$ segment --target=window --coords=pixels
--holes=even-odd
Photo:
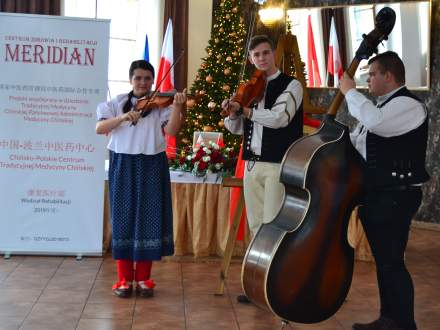
[[[64,0],[62,13],[65,16],[102,19],[110,19],[109,65],[108,72],[108,98],[127,92],[131,89],[128,77],[128,70],[131,62],[135,60],[143,58],[146,34],[148,37],[150,60],[154,67],[158,68],[159,57],[162,40],[163,14],[162,1],[158,0]]]

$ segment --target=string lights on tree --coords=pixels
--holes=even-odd
[[[223,119],[220,115],[222,101],[230,97],[240,83],[239,78],[245,51],[246,28],[241,13],[240,0],[222,0],[213,17],[214,21],[210,39],[208,45],[205,49],[207,54],[203,59],[195,79],[190,89],[191,93],[197,96],[197,102],[187,103],[188,108],[185,125],[180,134],[180,140],[183,144],[191,145],[194,131],[213,131],[222,132],[225,145],[238,149],[241,142],[241,136],[234,136],[225,129]]]

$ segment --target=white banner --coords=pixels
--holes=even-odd
[[[9,14],[0,13],[0,253],[102,255],[104,167],[105,151],[104,138],[95,134],[96,115],[95,110],[98,103],[106,100],[109,39],[109,21],[37,15]]]

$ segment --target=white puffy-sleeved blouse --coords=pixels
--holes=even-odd
[[[145,118],[140,118],[136,125],[131,125],[131,122],[125,121],[120,125],[112,130],[110,134],[110,139],[107,148],[117,153],[154,155],[166,150],[166,144],[163,129],[171,114],[171,107],[161,109],[157,108],[153,109]],[[109,119],[123,114],[122,108],[128,99],[128,94],[121,94],[107,102],[100,103],[97,108],[97,120]],[[132,104],[135,105],[137,101],[137,97],[132,97]]]

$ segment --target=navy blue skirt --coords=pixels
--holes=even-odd
[[[174,254],[173,233],[173,223],[170,178],[168,163],[165,152],[154,155],[145,155],[141,154],[135,155],[117,153],[110,151],[109,182],[109,190],[112,224],[112,254],[114,259],[126,259],[135,261],[160,260],[162,256],[167,256]]]

